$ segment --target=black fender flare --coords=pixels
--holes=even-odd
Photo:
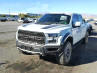
[[[66,33],[62,39],[61,44],[61,45],[65,45],[63,44],[68,40],[70,39],[68,38],[72,39],[72,45],[73,43],[73,39],[70,33]]]

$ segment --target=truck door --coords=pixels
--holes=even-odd
[[[81,35],[80,39],[83,39],[85,37],[86,29],[86,24],[85,24],[81,15],[79,15],[79,20],[81,23],[80,30],[81,32],[80,37]]]
[[[74,44],[78,42],[80,40],[81,36],[80,37],[81,33],[81,27],[73,27],[74,24],[79,21],[78,16],[77,14],[73,14],[72,19],[72,29],[73,41],[74,39],[73,44]]]

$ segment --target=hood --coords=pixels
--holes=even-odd
[[[45,25],[39,24],[35,24],[31,23],[33,24],[29,23],[31,24],[24,24],[18,27],[18,29],[30,31],[42,32],[47,33],[60,33],[62,30],[70,28],[71,27],[61,24],[57,24]]]

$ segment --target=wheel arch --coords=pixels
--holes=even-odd
[[[73,37],[69,36],[65,41],[65,42],[69,41],[73,46]]]
[[[69,34],[71,33],[67,33],[63,38],[61,42],[63,46],[67,41],[71,42],[72,46],[73,44],[73,37]]]

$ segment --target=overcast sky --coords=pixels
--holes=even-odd
[[[96,14],[97,14],[97,0],[0,0],[0,13],[10,13],[8,12],[13,13],[41,13],[56,12],[70,12],[81,13]]]

